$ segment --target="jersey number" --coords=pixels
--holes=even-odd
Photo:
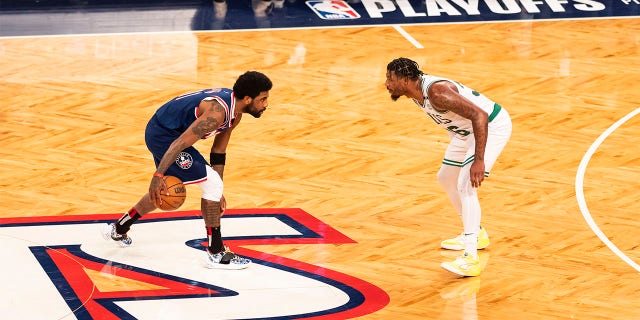
[[[446,128],[446,129],[457,134],[464,136],[466,136],[470,134],[470,132],[466,130],[460,129],[459,130],[457,126],[450,126]]]

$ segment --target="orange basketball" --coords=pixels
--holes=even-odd
[[[186,198],[186,189],[184,185],[180,179],[174,176],[164,176],[163,178],[167,187],[168,194],[161,194],[161,198],[160,209],[167,211],[177,210],[184,202]]]

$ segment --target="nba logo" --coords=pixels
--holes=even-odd
[[[344,1],[340,0],[326,0],[324,1],[306,1],[306,4],[322,19],[330,20],[351,19],[357,19],[361,17],[349,4]]]

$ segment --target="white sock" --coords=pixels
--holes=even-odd
[[[477,258],[478,254],[477,253],[478,233],[464,233],[464,237],[463,241],[465,246],[465,253],[474,258]]]
[[[476,188],[471,187],[471,184],[468,178],[461,177],[461,181],[460,190],[460,194],[462,206],[462,217],[464,229],[464,236],[465,252],[471,256],[477,258],[478,237],[480,232],[481,210]]]

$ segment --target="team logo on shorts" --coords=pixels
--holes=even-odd
[[[189,153],[185,152],[181,152],[176,159],[176,164],[182,169],[188,169],[192,166],[193,162],[193,158],[192,157]]]
[[[340,0],[332,0],[328,1],[306,1],[306,3],[321,19],[330,20],[353,19],[357,19],[361,17],[349,4],[344,1]]]

